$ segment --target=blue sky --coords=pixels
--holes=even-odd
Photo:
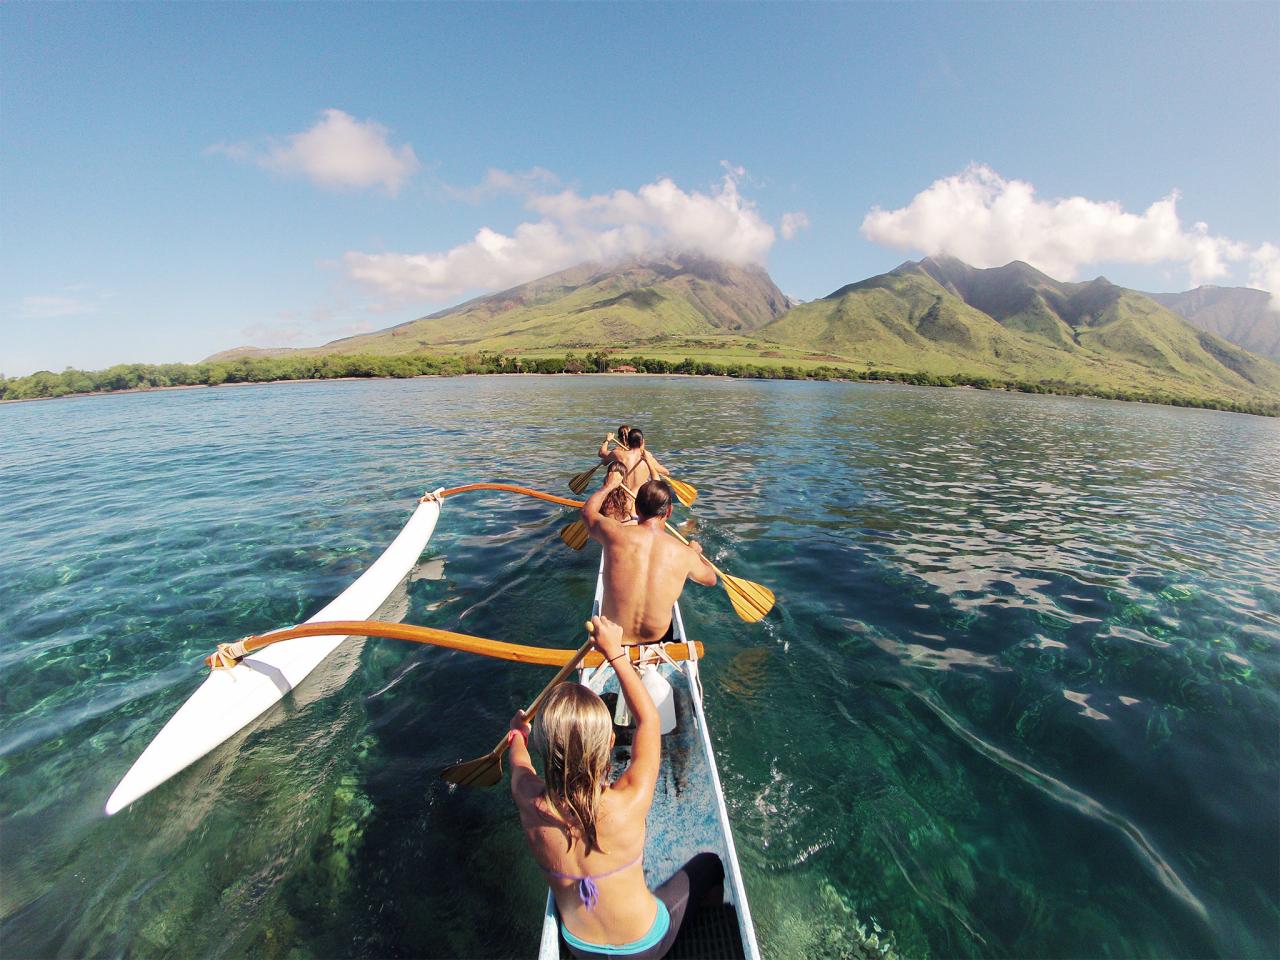
[[[242,343],[302,345],[390,325],[583,258],[674,245],[765,264],[783,291],[807,300],[929,252],[951,252],[982,267],[1024,258],[1064,280],[1098,276],[1145,290],[1186,289],[1202,281],[1280,290],[1280,4],[891,4],[805,5],[31,4],[0,5],[0,373],[193,359]]]

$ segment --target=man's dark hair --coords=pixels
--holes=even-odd
[[[665,518],[673,500],[673,493],[665,479],[651,479],[641,486],[636,496],[636,512],[641,521],[657,517]]]
[[[629,432],[626,441],[629,449],[638,449],[644,444],[644,436],[642,430],[637,427],[632,427]]]
[[[619,426],[617,433],[618,438],[623,444],[627,444],[629,433],[631,429],[628,425],[624,424]]]

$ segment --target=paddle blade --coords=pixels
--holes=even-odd
[[[579,519],[564,527],[560,532],[561,539],[573,550],[582,550],[590,538],[585,523]]]
[[[485,788],[494,786],[500,782],[503,774],[501,753],[496,751],[479,758],[455,764],[442,771],[440,775],[445,781],[459,786]]]
[[[747,622],[756,622],[764,618],[774,606],[776,599],[772,591],[760,584],[720,573],[721,581],[735,611],[741,619]]]
[[[690,484],[677,480],[668,476],[666,480],[681,503],[686,507],[691,507],[698,497],[698,490]]]
[[[599,467],[599,463],[595,466],[574,476],[569,482],[569,488],[576,494],[582,494],[586,489],[592,476]]]

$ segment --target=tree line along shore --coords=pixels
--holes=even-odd
[[[1275,417],[1280,415],[1280,402],[1235,400],[1094,387],[1065,382],[1012,380],[961,374],[945,375],[823,365],[806,368],[687,358],[675,361],[637,356],[626,358],[600,352],[579,355],[571,351],[560,357],[524,357],[487,353],[464,356],[443,356],[430,354],[286,356],[168,364],[120,364],[101,371],[64,370],[60,373],[45,371],[11,379],[0,374],[0,401],[18,401],[170,388],[307,380],[498,374],[634,373],[721,376],[746,379],[835,380],[890,382],[927,386],[997,389],[1028,393],[1079,396],[1221,410]]]

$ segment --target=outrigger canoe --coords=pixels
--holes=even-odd
[[[662,766],[655,793],[645,853],[646,881],[655,888],[697,853],[716,852],[725,867],[724,904],[714,909],[701,908],[684,926],[670,957],[736,957],[757,960],[760,956],[703,708],[698,667],[699,649],[688,641],[678,605],[673,608],[673,647],[687,644],[687,652],[643,668],[658,671],[671,684],[677,725],[663,737]],[[107,800],[106,814],[114,814],[216,748],[273,706],[323,662],[350,634],[322,634],[278,641],[241,657],[234,666],[213,671],[148,745]],[[441,500],[427,497],[420,503],[396,538],[366,572],[307,622],[329,625],[336,621],[369,621],[379,612],[412,571],[436,527]],[[602,662],[579,670],[580,680],[614,702],[620,693],[614,671]],[[547,895],[539,960],[561,957],[561,943],[553,899]],[[520,648],[510,659],[551,663],[572,652]],[[480,484],[435,493],[434,498],[471,489],[527,490],[502,484]],[[603,562],[597,580],[593,613],[599,613],[603,593]],[[576,507],[574,501],[533,493],[542,499]],[[620,743],[615,763],[626,762],[627,747]],[[516,647],[482,640],[491,646]],[[363,626],[348,622],[348,631]],[[558,655],[544,660],[541,653]]]
[[[675,704],[676,727],[662,737],[662,763],[649,817],[644,856],[645,877],[650,889],[656,888],[699,852],[717,853],[725,869],[724,904],[716,908],[700,908],[683,927],[668,956],[694,958],[739,958],[759,960],[760,954],[705,716],[697,656],[692,656],[678,663],[662,660],[643,666],[641,670],[658,670],[671,685]],[[554,898],[548,893],[544,913],[539,960],[556,960],[570,955],[561,940]],[[614,670],[606,664],[579,670],[579,681],[614,703],[621,693]],[[629,740],[622,729],[614,752],[615,775],[621,772],[630,756]],[[673,609],[673,645],[688,642],[678,604]],[[602,562],[597,578],[593,615],[600,613],[604,587]]]

